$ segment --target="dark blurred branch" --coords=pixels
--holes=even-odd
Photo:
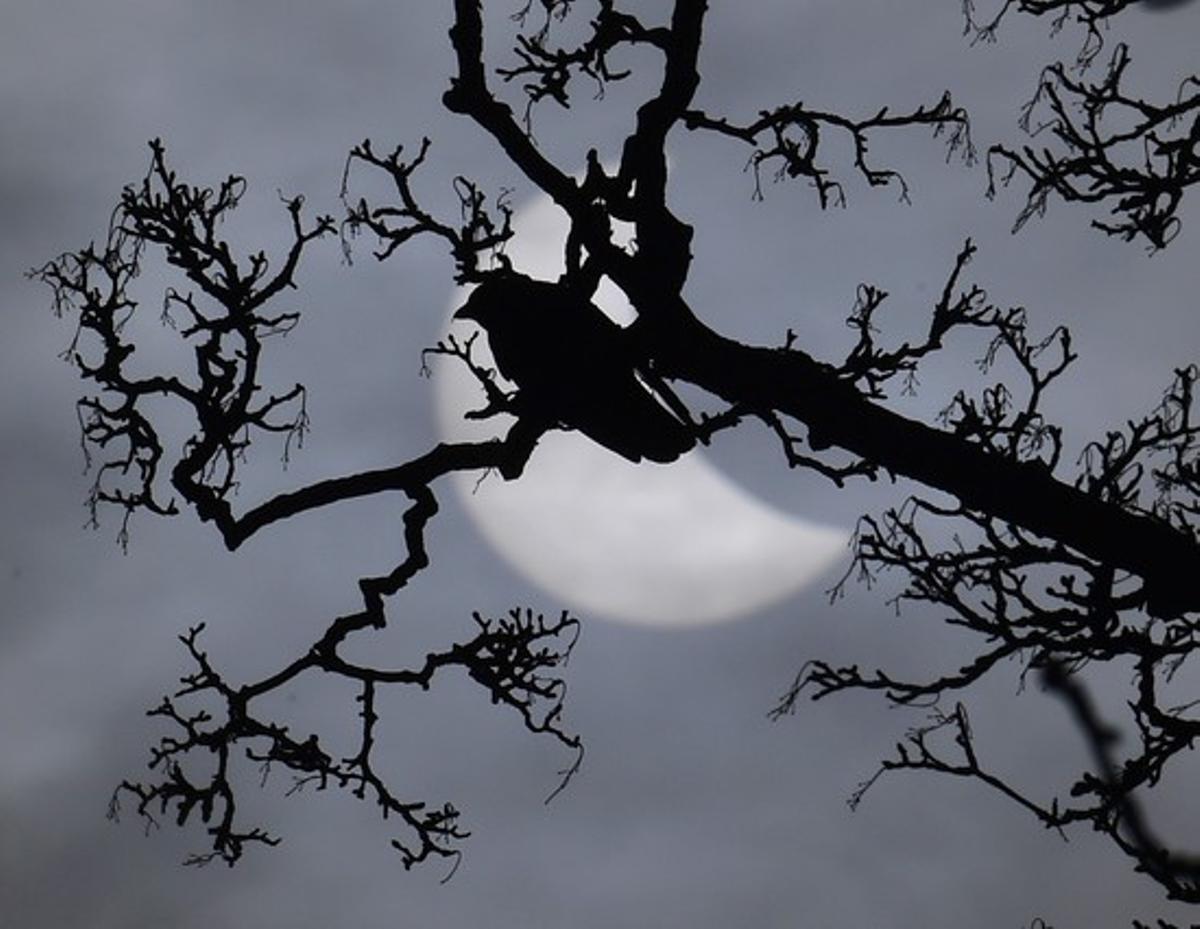
[[[1059,660],[1048,660],[1042,674],[1046,687],[1061,696],[1068,706],[1093,755],[1099,781],[1085,779],[1074,788],[1076,793],[1093,792],[1111,798],[1111,819],[1106,829],[1123,850],[1137,862],[1137,869],[1143,871],[1168,889],[1168,897],[1194,903],[1200,902],[1200,858],[1171,853],[1151,831],[1139,804],[1129,785],[1138,775],[1136,762],[1119,766],[1112,751],[1119,735],[1101,720],[1084,685]],[[1175,719],[1176,738],[1186,735],[1188,745],[1200,732],[1200,722],[1184,727]],[[1152,697],[1148,708],[1154,710]]]

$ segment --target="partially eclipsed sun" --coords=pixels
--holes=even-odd
[[[693,451],[670,465],[630,463],[575,432],[552,432],[543,438],[517,481],[460,473],[453,476],[466,509],[488,542],[517,570],[576,610],[634,623],[678,627],[713,623],[742,617],[787,598],[826,572],[845,552],[849,533],[792,517],[757,500]],[[562,272],[566,219],[549,199],[543,196],[518,213],[514,226],[521,231],[507,253],[515,268],[538,278],[553,280]],[[482,404],[478,385],[461,364],[440,364],[433,375],[437,416],[442,435],[451,440],[490,438],[502,433],[503,424],[464,420],[463,413]],[[629,322],[633,312],[615,288],[605,281],[595,301],[618,322]],[[475,344],[476,360],[490,362],[481,337]],[[451,312],[465,300],[465,290],[455,293]]]

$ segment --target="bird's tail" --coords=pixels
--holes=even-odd
[[[695,438],[690,428],[680,420],[637,382],[633,381],[623,397],[607,397],[578,424],[579,429],[595,441],[635,463],[643,459],[663,463],[671,463],[694,446]]]

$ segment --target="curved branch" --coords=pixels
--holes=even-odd
[[[255,533],[269,525],[304,512],[343,501],[390,491],[412,492],[425,487],[441,476],[458,471],[495,469],[508,480],[518,478],[546,427],[519,420],[510,429],[505,438],[473,443],[440,443],[427,453],[402,464],[321,481],[300,489],[278,495],[236,518],[225,500],[201,500],[193,494],[192,502],[201,518],[215,522],[229,550],[235,550]]]

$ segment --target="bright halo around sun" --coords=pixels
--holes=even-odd
[[[681,627],[709,624],[744,617],[789,597],[826,573],[847,551],[849,532],[800,519],[768,506],[741,488],[694,451],[667,465],[629,462],[576,432],[553,432],[543,437],[518,481],[461,472],[452,476],[465,508],[489,544],[519,572],[579,613],[652,626]],[[563,269],[562,244],[567,230],[565,218],[549,198],[542,196],[516,214],[508,255],[516,269],[538,278],[555,280]],[[447,440],[483,439],[503,434],[508,420],[470,421],[463,414],[482,405],[482,391],[464,366],[443,358],[434,370],[435,404],[440,431]],[[605,280],[595,302],[618,323],[628,323],[635,313],[617,288]],[[465,322],[449,322],[449,315],[464,302],[467,290],[457,290],[447,312],[447,330],[465,339],[476,328]],[[476,359],[491,364],[482,334],[473,346]]]

